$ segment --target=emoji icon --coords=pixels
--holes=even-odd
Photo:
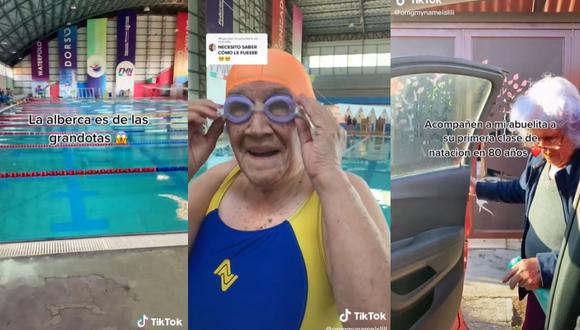
[[[121,131],[119,132],[118,132],[116,136],[115,143],[119,145],[127,145],[127,137],[125,132]]]
[[[230,61],[231,57],[230,56],[226,56],[225,59],[225,61]]]
[[[541,150],[541,148],[537,147],[533,147],[531,150],[533,156],[536,157],[540,154]]]
[[[220,62],[224,61],[224,57],[223,56],[219,56],[218,58]]]

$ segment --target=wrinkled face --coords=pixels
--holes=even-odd
[[[568,164],[574,152],[575,148],[574,144],[567,136],[562,129],[539,129],[537,130],[531,130],[531,134],[537,136],[540,140],[537,146],[541,148],[544,156],[547,162],[558,167],[563,167]]]
[[[263,82],[254,82],[241,85],[230,92],[228,96],[232,94],[244,95],[253,101],[256,111],[247,122],[240,124],[226,123],[233,151],[242,171],[252,183],[261,186],[269,186],[278,182],[295,171],[302,170],[302,160],[300,154],[300,146],[296,128],[293,121],[287,124],[276,124],[271,122],[262,111],[265,102],[270,96],[283,94],[292,96],[289,90],[278,84]]]

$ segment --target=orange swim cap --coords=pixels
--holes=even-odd
[[[300,62],[290,54],[278,49],[268,49],[268,63],[265,65],[234,65],[231,69],[227,77],[226,86],[226,95],[235,88],[246,83],[261,81],[275,83],[279,84],[287,88],[296,96],[303,94],[311,98],[315,98],[312,84],[308,75]]]

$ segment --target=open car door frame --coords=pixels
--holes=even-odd
[[[396,166],[392,169],[391,190],[392,238],[392,275],[391,280],[392,323],[393,329],[451,329],[457,317],[462,296],[465,267],[464,260],[464,247],[466,240],[466,229],[468,194],[472,172],[467,159],[463,159],[455,165],[423,170],[399,176],[396,172]],[[500,68],[484,65],[461,59],[426,56],[393,58],[391,79],[416,74],[444,74],[482,78],[491,83],[488,96],[476,117],[471,121],[478,121],[485,116],[495,102],[501,88],[505,72]],[[393,138],[392,149],[393,166],[405,150],[398,150]],[[394,103],[392,137],[397,133],[397,104]],[[396,103],[396,89],[391,83],[392,101]],[[473,150],[476,146],[468,145],[466,149]],[[474,130],[471,134],[478,134],[479,130]]]
[[[571,222],[567,226],[557,263],[556,270],[552,283],[550,300],[547,312],[546,319],[545,328],[549,330],[572,329],[580,329],[580,222],[578,218],[580,214],[580,189],[577,189],[573,204],[574,210],[574,216]]]

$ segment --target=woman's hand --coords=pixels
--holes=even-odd
[[[225,120],[218,115],[218,110],[221,106],[209,100],[201,99],[189,103],[188,112],[188,134],[189,180],[202,167],[215,147],[216,143],[224,128]],[[206,119],[212,119],[213,121],[206,133],[205,130]]]
[[[346,132],[338,123],[336,119],[330,110],[319,103],[314,99],[306,98],[303,94],[297,98],[297,103],[304,109],[301,112],[302,117],[297,117],[295,121],[298,131],[299,138],[302,146],[301,150],[305,168],[307,173],[315,186],[323,184],[325,180],[332,180],[334,175],[338,172],[342,172],[341,165],[341,160],[344,147],[346,144]],[[312,132],[308,119],[314,127]]]
[[[509,282],[510,288],[513,289],[517,286],[519,286],[529,291],[541,288],[542,286],[540,270],[538,259],[534,257],[534,258],[523,259],[523,260],[515,265],[512,269],[503,279],[503,283]]]
[[[470,196],[477,197],[476,192],[476,188],[478,181],[475,177],[471,177],[470,180],[469,191],[468,195]]]

